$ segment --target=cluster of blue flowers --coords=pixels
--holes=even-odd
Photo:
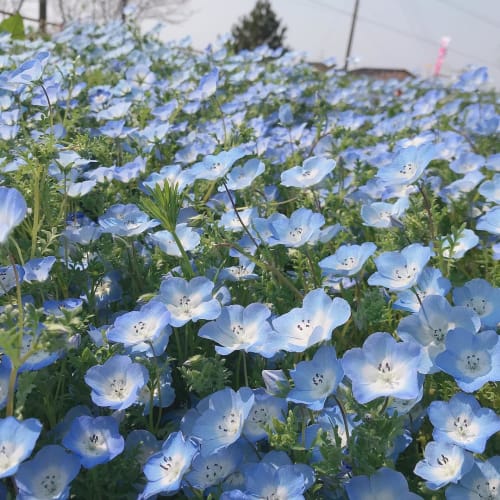
[[[434,80],[380,81],[354,80],[335,67],[320,75],[294,53],[264,47],[234,55],[224,39],[197,54],[187,43],[166,43],[137,33],[133,26],[118,22],[105,26],[73,24],[49,40],[21,41],[0,34],[0,385],[0,496],[12,492],[20,499],[64,499],[102,490],[98,470],[131,471],[129,479],[118,474],[127,499],[179,494],[187,498],[256,499],[346,498],[352,499],[417,499],[442,489],[447,499],[499,498],[500,459],[492,443],[500,428],[497,385],[500,380],[500,209],[499,96],[480,90],[487,80],[487,68],[470,69],[453,82]],[[398,421],[385,440],[371,424]],[[377,463],[363,463],[363,451],[378,446]],[[403,455],[417,458],[405,469]]]

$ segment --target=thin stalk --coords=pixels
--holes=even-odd
[[[340,409],[344,425],[346,436],[346,440],[348,445],[349,443],[350,437],[349,433],[347,415],[346,411],[342,403],[335,394],[333,397],[339,408]]]
[[[262,269],[272,273],[281,284],[285,286],[291,291],[292,291],[296,298],[302,301],[303,297],[299,290],[295,286],[283,273],[272,264],[265,262],[261,261],[252,255],[247,252],[240,246],[234,243],[221,243],[216,246],[224,246],[231,247],[235,249]]]
[[[417,185],[420,192],[423,198],[424,208],[427,214],[428,218],[429,228],[431,239],[433,242],[436,237],[434,224],[431,207],[432,207],[431,202],[424,187],[422,183],[418,182]]]
[[[246,355],[245,351],[241,350],[240,353],[240,355],[242,359],[243,370],[244,382],[246,387],[249,387],[249,381],[247,368],[247,364]]]

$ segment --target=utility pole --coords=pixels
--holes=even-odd
[[[41,33],[45,33],[46,31],[47,19],[47,0],[39,0],[39,28]]]
[[[348,63],[351,51],[354,34],[358,11],[359,5],[359,0],[355,0],[354,10],[353,13],[350,31],[349,36],[345,59],[344,70],[347,71],[348,69]]]

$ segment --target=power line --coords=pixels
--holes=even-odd
[[[441,0],[437,0],[441,3],[442,3],[459,11],[482,22],[487,24],[497,29],[499,28],[498,23],[494,23],[489,19],[483,16],[479,15],[473,11],[471,11],[462,7],[449,2],[450,1]]]
[[[432,40],[416,34],[411,34],[403,30],[387,24],[366,17],[358,14],[358,18],[359,20],[398,34],[407,38],[410,38],[426,44],[431,45],[436,48],[438,44],[437,40]],[[453,47],[449,47],[449,52],[454,53],[468,59],[480,61],[491,67],[499,68],[500,66],[479,56],[466,53],[458,50]],[[352,13],[336,7],[328,3],[326,3],[320,0],[306,0],[306,1],[345,15],[351,17]]]

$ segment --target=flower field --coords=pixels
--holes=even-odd
[[[49,39],[19,40],[0,34],[0,499],[142,499],[165,496],[199,499],[494,499],[500,496],[500,341],[500,98],[487,87],[487,68],[474,68],[449,81],[417,79],[378,81],[357,79],[333,67],[320,73],[295,53],[263,47],[235,54],[224,39],[198,53],[186,42],[163,42],[153,33],[142,35],[134,25],[116,22],[105,26],[74,24]]]

